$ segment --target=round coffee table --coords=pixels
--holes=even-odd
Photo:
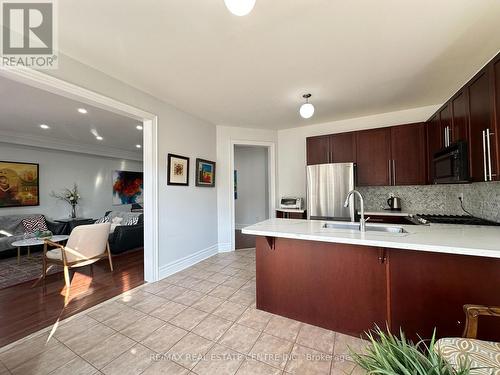
[[[30,257],[30,247],[32,246],[43,245],[45,241],[44,239],[40,239],[33,237],[34,238],[30,238],[16,241],[11,244],[13,247],[17,247],[17,260],[19,265],[20,263],[20,257],[21,247],[27,247],[27,256]],[[55,235],[48,239],[54,242],[61,242],[66,240],[70,237],[67,235]]]

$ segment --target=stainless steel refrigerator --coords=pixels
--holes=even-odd
[[[345,208],[344,203],[349,191],[355,189],[355,183],[356,167],[355,163],[332,163],[307,166],[307,213],[308,219],[317,220],[333,220],[354,221],[355,217],[355,200],[354,196],[351,197],[349,207]]]

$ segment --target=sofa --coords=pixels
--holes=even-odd
[[[23,215],[8,215],[0,216],[0,252],[13,249],[11,244],[17,240],[21,240],[25,238],[25,231],[22,222],[23,219],[35,216],[39,216],[39,214],[25,214]],[[51,222],[45,218],[48,229],[55,235],[61,234],[61,233],[64,228],[64,224]],[[33,238],[34,234],[29,235]]]
[[[109,241],[111,252],[114,254],[118,254],[126,251],[144,246],[144,227],[143,214],[138,212],[112,211],[107,211],[105,216],[109,217],[110,222],[117,217],[122,218],[122,223],[125,223],[128,219],[137,217],[138,219],[137,224],[133,225],[119,225],[115,227],[113,231],[109,236]]]

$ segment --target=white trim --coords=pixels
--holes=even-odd
[[[158,119],[156,115],[92,91],[51,76],[43,72],[22,68],[10,68],[0,67],[0,76],[35,87],[115,113],[135,119],[144,123],[144,138],[143,159],[145,200],[144,201],[144,275],[147,282],[158,281],[159,267],[158,258],[159,250],[158,239],[159,231],[158,208],[158,150],[157,145]]]
[[[207,248],[170,263],[160,267],[159,273],[160,279],[162,279],[194,265],[200,262],[217,254],[218,252],[218,243]]]
[[[229,252],[233,251],[231,244],[232,243],[219,243],[218,248],[219,253]]]
[[[276,196],[276,147],[275,142],[244,140],[231,140],[230,155],[230,177],[231,175],[230,184],[231,184],[230,193],[231,228],[231,237],[230,250],[226,250],[220,251],[235,251],[235,215],[234,192],[234,150],[236,145],[255,146],[267,147],[268,151],[268,171],[269,197],[268,218],[275,218]]]
[[[0,138],[4,143],[55,150],[84,154],[97,155],[110,158],[125,159],[129,160],[142,161],[142,157],[141,153],[109,147],[87,145],[51,137],[37,136],[0,130]]]

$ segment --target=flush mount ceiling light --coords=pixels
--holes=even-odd
[[[139,149],[142,147],[140,144],[137,144],[135,147]]]
[[[82,114],[86,114],[89,112],[84,108],[78,108],[78,112]]]
[[[224,2],[228,10],[233,14],[237,16],[244,16],[249,14],[253,9],[255,5],[256,1],[257,0],[224,0]]]
[[[50,126],[49,126],[45,124],[40,124],[39,127],[45,130],[50,129]]]
[[[96,138],[98,141],[102,141],[103,139],[103,137],[101,136],[96,136]]]
[[[304,119],[308,119],[312,117],[314,113],[315,109],[313,105],[314,104],[309,103],[309,99],[311,96],[311,94],[304,94],[302,98],[306,99],[306,103],[302,104],[300,108],[300,114]]]
[[[143,126],[142,125],[138,125],[137,124],[136,129],[141,130],[143,130]]]

